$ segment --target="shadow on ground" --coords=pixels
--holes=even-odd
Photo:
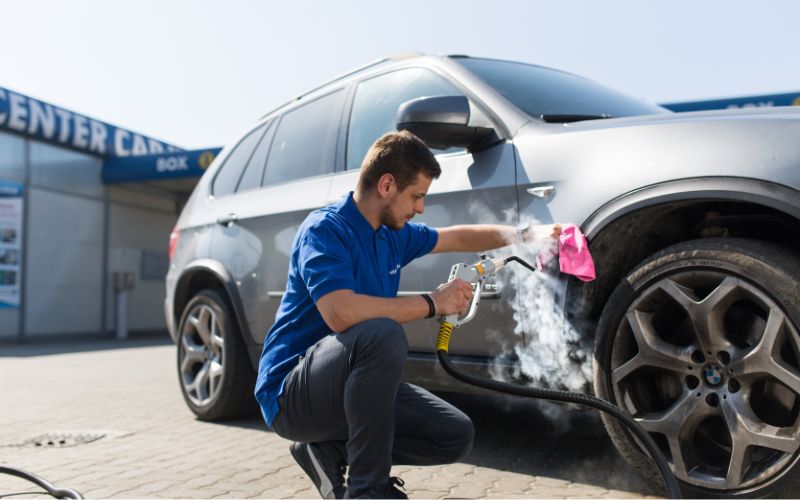
[[[19,343],[6,342],[0,343],[0,358],[7,357],[28,357],[87,352],[159,346],[173,344],[167,332],[152,333],[123,340],[108,337],[96,338],[88,338],[84,337],[71,339],[54,339],[53,337],[29,339]]]
[[[608,437],[598,414],[595,410],[588,411],[570,410],[557,404],[512,397],[445,393],[439,395],[461,409],[473,420],[476,430],[473,450],[463,461],[474,465],[523,474],[541,476],[587,484],[609,489],[629,491],[644,495],[658,493],[637,475],[635,471],[621,458]]]
[[[513,397],[470,394],[438,393],[444,398],[465,412],[473,420],[476,430],[473,450],[462,462],[492,469],[582,483],[613,490],[629,491],[643,495],[658,493],[640,478],[632,468],[620,457],[607,435],[600,418],[595,411],[569,410],[556,404],[533,401]],[[213,425],[223,425],[270,432],[258,414],[251,417],[219,422],[208,422]]]

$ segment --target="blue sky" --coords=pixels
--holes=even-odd
[[[336,75],[386,54],[410,51],[496,57],[540,64],[578,73],[628,93],[657,102],[726,97],[800,90],[800,29],[800,2],[789,0],[744,1],[738,0],[471,1],[406,0],[391,2],[353,0],[321,1],[184,0],[82,1],[17,0],[0,3],[3,21],[0,31],[0,86],[190,149],[224,144],[269,110]]]

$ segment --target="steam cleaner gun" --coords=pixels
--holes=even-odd
[[[456,279],[460,279],[470,284],[473,289],[473,297],[465,314],[461,316],[457,314],[446,316],[440,321],[443,325],[448,324],[457,327],[472,320],[476,314],[481,295],[481,290],[486,279],[494,275],[506,263],[504,259],[491,259],[483,256],[481,261],[472,265],[468,265],[463,263],[459,263],[452,266],[448,280],[450,282]]]
[[[537,270],[519,257],[513,256],[503,259],[493,259],[482,256],[480,261],[472,265],[459,263],[452,266],[448,282],[459,278],[472,285],[473,297],[465,313],[439,317],[440,326],[437,338],[436,348],[437,356],[442,366],[447,373],[460,381],[483,388],[509,394],[553,401],[578,404],[592,407],[605,412],[617,418],[632,432],[647,451],[663,479],[668,498],[682,498],[679,485],[665,457],[652,438],[632,417],[608,401],[586,394],[516,385],[479,377],[461,370],[455,366],[449,358],[448,351],[452,333],[455,329],[472,320],[476,315],[484,282],[509,262],[515,261],[532,271]]]
[[[473,296],[466,311],[463,315],[455,314],[441,317],[439,334],[437,338],[437,352],[441,349],[447,351],[451,335],[453,330],[472,320],[476,315],[484,284],[487,279],[494,276],[497,272],[509,262],[514,261],[518,262],[530,270],[535,271],[534,267],[518,257],[514,256],[506,258],[489,258],[484,255],[479,262],[472,265],[459,263],[452,266],[448,280],[450,282],[456,279],[460,279],[470,284],[473,290]]]

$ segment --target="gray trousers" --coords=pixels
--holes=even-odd
[[[408,345],[404,330],[400,324],[390,319],[379,318],[362,322],[339,334],[330,334],[309,348],[298,364],[287,377],[284,392],[279,401],[280,410],[273,424],[276,434],[293,441],[334,444],[349,465],[348,488],[352,492],[388,482],[391,465],[429,465],[456,462],[470,451],[474,434],[473,424],[463,412],[423,389],[401,381]]]

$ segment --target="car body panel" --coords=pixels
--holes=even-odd
[[[521,214],[543,214],[546,221],[551,219],[584,222],[596,211],[608,202],[645,187],[679,179],[703,177],[753,177],[756,172],[759,179],[797,189],[800,169],[800,109],[764,112],[708,112],[690,113],[690,117],[668,115],[664,116],[599,120],[568,125],[528,125],[513,140],[519,150],[518,187]],[[538,201],[525,190],[539,185],[552,185],[556,191],[547,201],[547,212],[535,207]]]

